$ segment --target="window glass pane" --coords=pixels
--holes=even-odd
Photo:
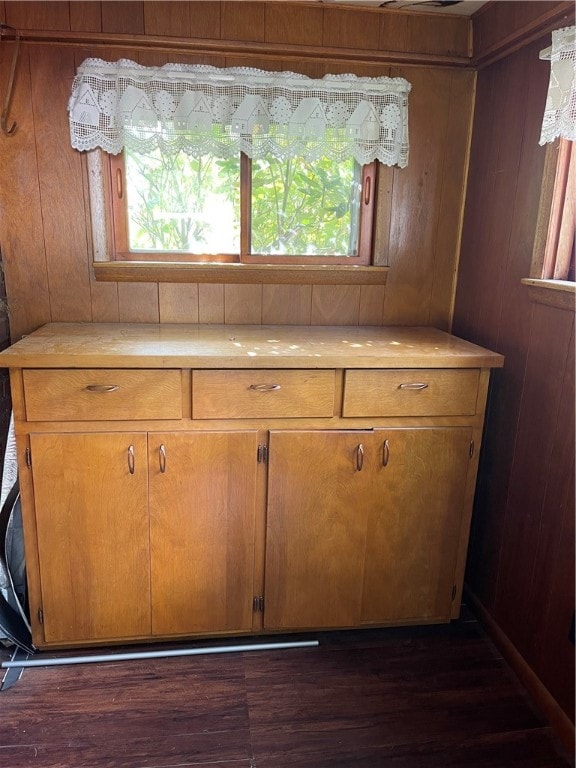
[[[221,254],[240,253],[240,158],[220,159],[210,156],[197,159],[180,152],[176,154],[164,153],[158,149],[146,154],[133,153],[126,149],[125,154],[129,247],[131,251],[182,251],[194,254]]]
[[[252,161],[251,252],[255,254],[330,256],[358,256],[358,228],[361,192],[361,168],[353,159],[340,163],[325,157],[312,162],[302,159],[278,160],[273,158]]]

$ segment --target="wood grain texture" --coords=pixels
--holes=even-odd
[[[130,1],[122,0],[102,0],[101,4],[102,14],[102,31],[110,33],[119,33],[140,34],[144,34],[144,2],[141,0],[134,0]]]
[[[573,545],[556,534],[567,525],[564,515],[568,503],[573,518],[573,493],[562,483],[550,484],[560,468],[558,455],[572,456],[574,441],[571,412],[562,399],[574,323],[573,307],[561,309],[531,302],[528,287],[520,283],[530,272],[545,154],[538,146],[541,110],[545,99],[548,75],[538,58],[538,52],[548,44],[545,37],[479,72],[468,191],[453,328],[456,333],[494,348],[506,355],[506,367],[492,379],[470,546],[467,580],[492,620],[496,622],[569,718],[573,718],[573,648],[567,640],[573,599],[572,580],[558,574],[573,571]],[[516,21],[530,19],[518,4]],[[502,116],[494,124],[493,114]],[[558,421],[559,407],[564,416]]]
[[[193,5],[187,2],[167,0],[159,2],[148,0],[144,4],[144,27],[146,35],[157,35],[181,37],[189,36],[191,28],[191,11],[193,11]]]
[[[322,46],[323,13],[325,9],[309,6],[294,5],[290,6],[278,2],[266,4],[265,19],[265,43],[285,43],[293,45]]]
[[[265,768],[380,768],[388,762],[400,768],[502,768],[568,768],[569,760],[560,754],[544,721],[532,708],[525,691],[471,616],[467,621],[439,627],[313,634],[304,639],[319,639],[319,648],[227,654],[118,663],[27,669],[15,687],[3,692],[0,737],[6,762],[13,768],[56,768],[77,763],[95,768],[132,768],[136,765],[161,765],[170,768],[191,762],[199,768],[250,768],[250,764]],[[1,648],[1,659],[8,658],[8,650]]]
[[[463,177],[460,172],[456,179],[443,178],[444,155],[452,149],[447,141],[451,75],[449,71],[420,69],[408,71],[392,68],[392,76],[406,76],[413,86],[410,94],[411,125],[428,126],[411,145],[409,166],[404,169],[394,169],[394,175],[388,261],[390,272],[387,283],[387,295],[383,322],[394,324],[427,324],[429,320],[431,295],[434,281],[434,255],[437,233],[442,224],[440,217],[441,193],[443,185],[455,184]],[[464,163],[463,155],[459,162]]]
[[[154,434],[149,437],[151,575],[152,583],[152,631],[154,635],[187,634],[209,631],[248,632],[252,629],[254,586],[254,535],[256,514],[263,515],[263,509],[256,509],[257,431],[231,432],[218,431],[195,434]],[[159,469],[159,446],[165,449],[165,472]]]
[[[502,356],[433,328],[397,328],[309,326],[212,325],[156,324],[143,322],[139,324],[72,324],[60,323],[48,324],[0,353],[0,364],[13,368],[247,368],[310,368],[312,360],[315,368],[466,368],[501,367],[504,361]]]
[[[44,300],[56,319],[162,321],[178,318],[195,321],[187,301],[176,310],[168,295],[188,290],[153,286],[159,279],[176,284],[176,276],[148,275],[149,268],[134,275],[118,271],[123,265],[99,264],[92,268],[92,248],[85,161],[67,146],[62,122],[66,120],[67,85],[76,66],[88,56],[135,59],[144,64],[160,65],[170,59],[183,62],[293,69],[318,78],[329,72],[355,72],[367,76],[389,75],[389,67],[379,62],[324,60],[321,52],[340,50],[325,43],[323,34],[341,36],[340,42],[365,48],[358,27],[341,22],[352,17],[349,9],[252,3],[198,3],[193,6],[171,3],[67,3],[71,24],[80,32],[117,36],[114,46],[75,47],[45,46],[48,68],[40,58],[33,66],[33,92],[26,97],[22,56],[11,114],[17,109],[17,99],[23,98],[21,112],[31,117],[25,134],[10,142],[17,162],[0,193],[0,204],[9,216],[5,227],[11,234],[2,240],[11,308],[11,330],[14,338],[52,318],[42,310]],[[433,302],[429,309],[433,322],[447,329],[450,316],[449,293],[440,273],[436,274],[432,297],[420,288],[421,274],[407,259],[404,273],[392,292],[393,300],[384,304],[385,270],[330,273],[329,282],[344,289],[314,289],[319,276],[305,277],[299,271],[281,270],[269,290],[255,288],[266,276],[241,274],[241,290],[229,287],[240,278],[235,274],[218,276],[228,287],[206,286],[198,288],[198,322],[350,323],[423,322],[427,312],[419,303]],[[151,41],[174,35],[181,24],[186,35],[186,13],[195,10],[196,35],[219,36],[218,25],[224,25],[223,34],[237,41],[237,55],[219,56],[216,51],[174,49],[170,52],[134,44],[133,48],[119,46],[125,34]],[[383,169],[388,182],[382,185],[381,220],[377,221],[379,265],[387,261],[392,217],[403,204],[401,187],[392,183],[394,171]],[[453,274],[457,244],[448,227],[440,231],[437,244],[430,244],[428,229],[423,238],[442,260],[442,274]],[[430,210],[452,204],[439,198],[440,190],[454,189],[454,178],[425,188],[423,204]],[[406,229],[406,252],[395,256],[394,263],[398,276],[406,255],[420,253],[419,230]],[[12,212],[21,210],[15,182],[29,185],[23,198],[30,226],[24,229]],[[413,147],[428,130],[429,112],[421,120],[410,119]],[[304,46],[306,55],[277,57],[269,45]],[[267,50],[252,57],[241,49],[249,37],[266,42]],[[29,3],[8,4],[24,26],[31,23]],[[380,22],[368,28],[382,30],[383,19],[394,26],[395,14],[370,10],[368,15]],[[455,114],[450,139],[454,146],[462,146],[461,125]],[[50,130],[50,115],[58,115],[58,131],[49,131],[50,147],[40,133],[41,124]],[[214,277],[214,271],[202,278],[183,273],[177,277],[186,285]],[[69,198],[57,195],[58,184],[73,191]],[[74,207],[75,215],[63,221],[69,201]],[[45,13],[55,13],[62,4],[52,3]],[[46,28],[68,26],[51,19]],[[41,268],[37,258],[44,260],[44,242],[48,266]],[[5,44],[1,55],[8,60],[10,46]],[[64,271],[59,266],[60,253],[64,254]],[[461,161],[459,148],[450,158]],[[151,279],[150,288],[137,284]],[[74,51],[74,64],[70,63],[70,51]],[[422,297],[415,303],[414,291]],[[324,26],[324,14],[331,20]]]
[[[10,0],[6,4],[6,18],[8,24],[20,30],[27,29],[54,30],[63,31],[70,30],[70,18],[69,3],[57,0],[53,2],[42,2],[35,0],[22,2]]]
[[[69,3],[70,19],[70,27],[71,31],[79,31],[102,32],[102,20],[101,3],[96,0],[75,0]]]
[[[379,45],[380,28],[378,23],[379,17],[374,12],[358,7],[353,10],[326,7],[323,16],[323,45],[332,47],[359,48],[378,50]]]
[[[34,129],[32,92],[30,78],[30,51],[23,44],[20,51],[9,118],[17,122],[18,128],[14,135],[3,142],[2,166],[4,178],[11,181],[2,185],[0,195],[0,225],[3,265],[5,272],[6,289],[10,304],[10,322],[12,339],[17,339],[51,319],[50,296],[41,211],[41,201]],[[12,59],[12,46],[2,43],[0,53],[3,71],[9,71]]]
[[[58,642],[118,636],[150,635],[150,589],[148,555],[149,540],[147,502],[147,453],[146,436],[141,434],[97,435],[36,435],[30,440],[34,464],[34,490],[38,513],[36,517],[42,578],[43,635],[45,640]],[[129,473],[126,453],[130,445],[135,450],[135,472]],[[115,518],[121,509],[123,526],[115,526]],[[75,515],[78,508],[89,509],[91,514]],[[116,532],[113,538],[108,534],[112,528]],[[109,600],[102,600],[101,595],[109,595]],[[89,460],[90,472],[85,468]],[[86,508],[83,500],[90,500]]]
[[[31,78],[35,128],[40,197],[40,211],[42,216],[52,319],[57,322],[75,319],[88,322],[92,320],[87,252],[84,202],[80,154],[69,150],[69,132],[67,115],[62,111],[56,111],[43,96],[51,87],[55,99],[61,103],[65,101],[69,92],[69,84],[75,73],[73,50],[64,52],[43,46],[35,48],[31,57]]]
[[[248,0],[240,3],[236,1],[226,1],[221,4],[221,34],[223,39],[228,39],[263,42],[265,38],[265,3]]]

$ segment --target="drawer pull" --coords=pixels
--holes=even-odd
[[[159,468],[161,473],[165,473],[166,469],[166,452],[165,445],[161,444],[158,451],[159,457]]]
[[[131,475],[133,475],[135,471],[135,457],[134,446],[130,445],[127,452],[128,456],[128,468]]]
[[[363,467],[364,457],[364,449],[363,444],[359,444],[356,449],[356,470],[361,471]]]
[[[428,384],[421,382],[409,382],[407,383],[402,383],[398,385],[398,389],[415,390],[422,390],[428,388]]]
[[[272,391],[276,391],[281,389],[281,384],[269,384],[263,383],[261,384],[251,384],[248,388],[253,391],[263,392]]]
[[[97,393],[107,393],[115,391],[119,389],[118,385],[93,384],[91,385],[87,385],[85,389],[90,392]]]
[[[384,468],[388,465],[390,452],[389,443],[388,439],[386,439],[383,444],[382,463]]]

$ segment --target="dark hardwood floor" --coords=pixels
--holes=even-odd
[[[25,669],[18,683],[0,694],[0,766],[7,768],[165,768],[189,766],[219,768],[564,768],[570,764],[516,679],[473,617],[444,626],[315,634],[281,639],[319,639],[320,647],[312,648]],[[10,656],[8,649],[0,649],[2,660]]]

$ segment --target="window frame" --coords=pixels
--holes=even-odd
[[[563,206],[564,197],[566,193],[565,174],[562,165],[564,161],[564,154],[561,150],[562,142],[566,139],[558,139],[552,143],[547,144],[544,166],[530,273],[529,277],[522,279],[522,284],[528,288],[531,301],[569,310],[576,311],[576,283],[571,279],[561,279],[542,276],[550,273],[549,261],[554,259],[554,251],[557,244],[561,219],[557,214],[558,209]],[[547,258],[548,264],[544,265]]]
[[[153,262],[223,264],[289,265],[304,266],[310,265],[325,266],[368,266],[372,265],[375,215],[377,203],[378,169],[379,165],[377,161],[362,166],[362,177],[359,215],[358,256],[325,256],[258,254],[250,251],[250,201],[251,159],[242,152],[240,162],[240,252],[236,254],[201,254],[180,252],[144,251],[131,251],[129,247],[125,161],[125,152],[116,155],[106,155],[106,161],[111,215],[113,259],[117,261],[134,262]]]

